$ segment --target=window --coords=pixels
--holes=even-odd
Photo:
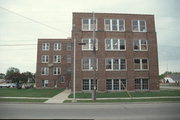
[[[53,70],[53,75],[60,75],[61,71],[61,68],[59,67],[54,67]]]
[[[132,23],[132,31],[135,32],[147,32],[146,23],[146,21],[144,20],[133,20]]]
[[[67,51],[71,51],[72,49],[72,45],[69,41],[67,44]]]
[[[48,51],[50,48],[50,44],[48,43],[43,43],[42,46],[42,50],[44,51]]]
[[[82,19],[82,29],[83,31],[93,31],[94,27],[95,26],[95,30],[97,30],[97,24],[96,24],[97,23],[97,19],[95,19],[93,24],[93,19],[90,19],[90,18],[84,18],[84,19]],[[95,24],[95,25],[94,25]]]
[[[93,66],[94,64],[93,63],[95,62],[93,58],[83,58],[82,61],[82,70],[85,71],[92,71],[93,70]],[[96,71],[98,68],[98,61],[96,58]]]
[[[84,38],[83,40],[82,38],[82,43],[85,43],[85,45],[82,45],[82,50],[93,50],[93,46],[94,40],[91,38]],[[95,38],[95,44],[96,46],[95,48],[97,51],[98,47],[98,42]]]
[[[125,23],[123,19],[105,19],[104,24],[105,22],[105,28],[104,26],[105,31],[121,31],[121,32],[125,31]]]
[[[61,43],[54,43],[54,50],[57,51],[61,50]]]
[[[53,80],[53,87],[56,88],[57,88],[57,80]]]
[[[82,89],[85,90],[89,90],[87,91],[93,90],[94,84],[93,86],[93,81],[95,80],[91,79],[83,79],[82,83],[83,81],[82,86],[83,84]],[[98,86],[97,85],[97,81],[96,79],[96,83],[95,87],[96,85],[96,91]]]
[[[134,69],[137,70],[148,70],[148,60],[146,59],[134,59]]]
[[[48,87],[48,80],[42,80],[42,87]]]
[[[125,90],[127,85],[125,84],[127,84],[126,79],[107,79],[106,82],[106,90]]]
[[[147,40],[134,40],[134,50],[137,51],[147,51],[148,49],[148,44]]]
[[[71,63],[72,59],[71,55],[67,55],[67,63]]]
[[[65,81],[65,77],[63,76],[61,76],[60,81],[62,83],[66,82]]]
[[[110,58],[106,58],[105,61],[106,71],[113,71],[126,70],[126,59],[111,58]]]
[[[54,62],[55,63],[60,63],[61,61],[61,55],[54,55],[54,60],[53,58]]]
[[[118,39],[114,39],[110,38],[112,39],[106,39],[105,42],[105,49],[109,51],[111,50],[116,51],[123,50],[127,49],[125,47],[125,40]]]
[[[42,63],[48,63],[49,61],[49,55],[42,55],[41,60]]]
[[[148,90],[149,88],[149,80],[148,79],[144,79],[138,78],[139,79],[135,79],[135,89],[138,90]]]
[[[49,68],[47,67],[42,67],[41,70],[41,75],[48,75],[49,73]]]

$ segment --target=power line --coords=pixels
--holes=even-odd
[[[10,13],[14,14],[18,16],[26,19],[35,23],[40,24],[49,28],[57,31],[60,32],[67,33],[65,34],[69,35],[69,33],[62,30],[60,30],[49,25],[45,24],[33,19],[22,15],[18,13],[8,9],[1,6],[0,5],[0,9],[2,9]]]

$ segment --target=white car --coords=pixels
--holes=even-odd
[[[15,88],[16,86],[16,84],[14,83],[2,83],[1,85],[0,83],[0,88]]]

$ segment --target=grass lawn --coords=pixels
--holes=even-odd
[[[131,96],[134,97],[151,97],[166,96],[180,96],[180,90],[162,90],[158,92],[148,92],[150,91],[143,92],[130,92]],[[129,97],[127,93],[125,92],[113,92],[115,93],[110,92],[106,92],[104,93],[97,93],[96,96],[98,98],[117,98],[121,97],[119,98]],[[76,98],[91,98],[91,93],[76,93]],[[71,94],[70,93],[69,98],[72,98],[73,96],[73,94]]]
[[[106,100],[96,100],[95,103],[109,103],[122,102],[180,102],[180,98],[153,98],[151,99],[120,99]],[[92,100],[77,100],[78,103],[94,103]],[[71,100],[65,100],[64,103],[70,103],[73,101]]]
[[[22,99],[8,98],[0,98],[0,102],[40,102],[41,103],[46,101],[48,99]]]
[[[0,88],[0,97],[51,97],[63,91],[65,89],[25,89],[9,88]]]

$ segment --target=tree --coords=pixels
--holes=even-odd
[[[4,73],[0,73],[0,79],[5,79],[5,74]]]
[[[28,79],[29,80],[31,80],[28,82],[34,82],[35,75],[32,73],[28,71],[27,72],[23,72],[24,76],[25,74]]]
[[[6,73],[5,79],[8,81],[8,80],[12,80],[12,77],[15,77],[16,76],[17,77],[18,74],[14,74],[14,73],[20,73],[20,70],[18,68],[15,68],[15,67],[10,67],[10,68],[9,67]],[[14,75],[13,74],[14,74]]]

